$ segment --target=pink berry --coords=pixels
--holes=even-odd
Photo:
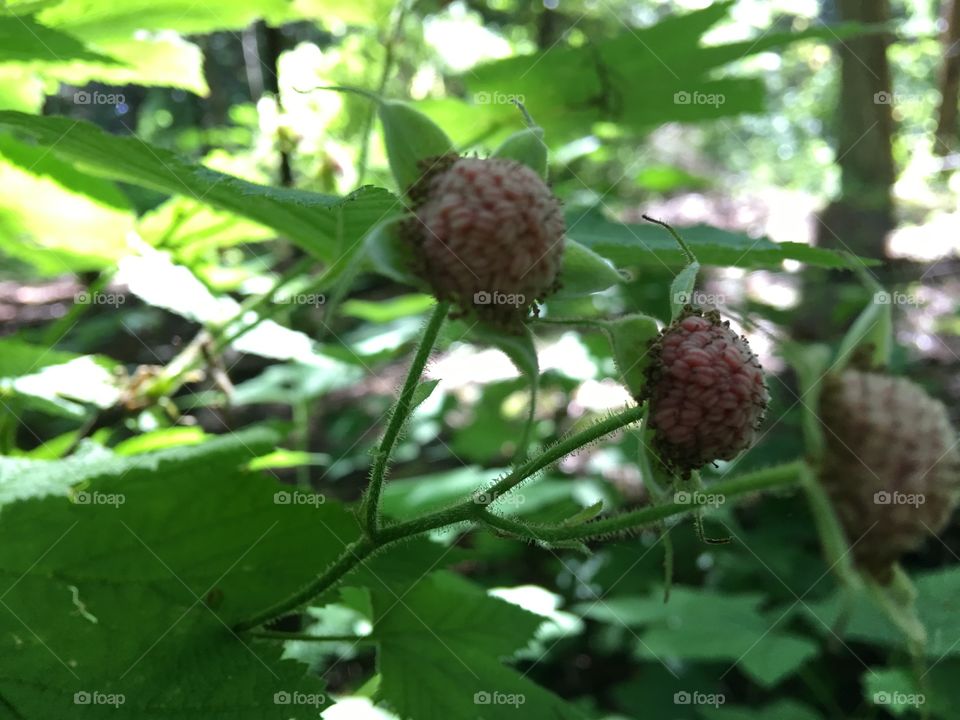
[[[716,460],[731,460],[752,444],[768,403],[763,371],[745,338],[737,336],[716,312],[701,314],[688,310],[688,314],[663,331],[651,351],[651,359],[647,367],[647,393],[650,403],[650,425],[654,431],[654,448],[662,463],[685,478],[693,470]]]
[[[414,247],[414,270],[429,283],[438,299],[452,301],[461,315],[474,316],[507,328],[517,328],[537,301],[556,289],[563,254],[565,225],[559,202],[547,186],[533,170],[515,161],[497,158],[485,159],[450,156],[433,160],[434,167],[409,191],[417,216],[406,225],[404,236]]]
[[[893,564],[905,553],[918,548],[927,537],[943,530],[957,504],[960,491],[960,451],[945,406],[911,381],[878,373],[849,370],[826,378],[820,401],[820,412],[826,446],[820,479],[830,496],[839,519],[846,532],[857,565],[884,583],[890,579]]]

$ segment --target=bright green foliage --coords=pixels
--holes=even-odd
[[[237,214],[273,228],[322,259],[339,259],[340,254],[349,251],[357,238],[392,209],[401,209],[386,190],[362,188],[346,198],[338,198],[307,192],[258,185],[183,161],[168,151],[148,145],[139,139],[112,136],[89,124],[60,118],[38,118],[16,112],[0,112],[0,127],[37,142],[62,160],[73,163],[93,175],[128,182],[172,194],[179,194]]]
[[[572,707],[503,664],[502,660],[523,647],[544,619],[492,597],[456,576],[437,573],[422,581],[400,601],[390,592],[373,592],[374,622],[373,636],[381,643],[379,666],[382,677],[379,695],[404,718],[431,719],[481,717],[493,719],[523,717],[540,718],[578,718],[583,716]]]

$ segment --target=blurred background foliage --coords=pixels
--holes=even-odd
[[[798,383],[780,353],[786,338],[835,343],[871,296],[852,271],[869,272],[893,293],[896,329],[895,365],[959,413],[957,91],[960,21],[950,0],[739,0],[713,3],[696,0],[419,0],[397,4],[384,0],[129,0],[7,0],[0,8],[0,483],[0,558],[4,577],[43,571],[70,579],[75,563],[97,576],[144,582],[134,562],[89,560],[119,542],[123,528],[83,533],[90,557],[50,556],[35,572],[30,566],[79,510],[61,499],[78,488],[112,489],[138,498],[127,520],[201,534],[207,550],[179,546],[162,533],[146,536],[199,593],[211,558],[238,556],[244,542],[220,507],[225,493],[237,507],[282,483],[322,494],[323,528],[304,517],[257,553],[260,564],[224,584],[262,605],[333,558],[352,526],[343,507],[362,493],[375,444],[432,298],[365,265],[363,238],[380,220],[403,213],[372,101],[351,87],[408,100],[444,128],[462,152],[485,156],[525,123],[515,99],[546,132],[552,186],[565,203],[570,237],[611,262],[623,279],[600,293],[565,293],[544,306],[532,349],[495,347],[464,320],[445,326],[422,399],[402,440],[384,499],[387,514],[402,519],[462,498],[509,466],[529,410],[531,372],[541,374],[532,439],[543,445],[628,402],[606,336],[588,323],[561,328],[549,320],[643,313],[670,320],[669,284],[684,262],[669,236],[640,220],[643,212],[678,225],[704,265],[700,292],[746,332],[770,374],[771,412],[760,443],[737,462],[710,469],[705,479],[802,457]],[[239,717],[281,717],[266,688],[324,688],[327,718],[588,717],[812,720],[816,718],[956,717],[960,644],[956,525],[908,560],[932,643],[919,671],[899,634],[862,599],[842,597],[821,555],[804,502],[788,495],[705,514],[705,535],[732,541],[708,545],[688,520],[594,547],[592,555],[533,547],[487,533],[444,534],[395,549],[314,608],[303,631],[322,635],[381,634],[379,656],[370,643],[291,643],[255,653],[214,644],[194,669],[209,713],[222,699]],[[159,690],[177,661],[173,650],[148,658],[134,681],[120,673],[164,627],[164,608],[143,596],[90,591],[119,632],[146,639],[112,653],[112,635],[79,635],[40,578],[32,574],[10,601],[53,649],[32,644],[33,661],[0,660],[0,717],[45,717],[78,687],[54,657],[83,658],[85,687],[122,690],[138,717],[164,717],[178,706]],[[601,500],[606,511],[651,503],[638,465],[639,437],[629,431],[564,461],[522,492],[509,510],[539,521],[559,521]],[[475,706],[473,692],[525,692],[525,707]],[[279,666],[279,652],[310,664],[309,686],[291,663],[273,680],[251,658]],[[162,619],[138,628],[140,599]],[[8,616],[11,637],[30,634]]]

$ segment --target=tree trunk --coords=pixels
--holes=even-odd
[[[817,241],[821,246],[845,249],[869,257],[882,257],[886,235],[894,228],[893,205],[891,190],[895,177],[892,149],[893,124],[892,106],[895,101],[887,52],[890,39],[886,34],[872,34],[840,41],[841,83],[838,116],[837,162],[841,170],[841,195],[821,214]],[[888,0],[837,0],[841,20],[870,24],[889,23]]]
[[[960,103],[960,0],[947,0],[943,17],[947,25],[943,34],[944,60],[941,70],[939,86],[942,100],[939,110],[935,152],[940,155],[946,155],[956,149],[958,138],[958,103]]]

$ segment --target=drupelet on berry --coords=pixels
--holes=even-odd
[[[690,472],[716,460],[730,460],[753,444],[768,403],[763,371],[745,338],[737,336],[715,311],[703,314],[688,308],[682,317],[665,329],[653,343],[647,370],[646,395],[650,403],[649,423],[654,432],[654,450],[667,468],[683,477],[689,476]]]
[[[527,166],[511,160],[496,158],[484,159],[446,156],[425,161],[423,178],[408,191],[416,215],[404,225],[403,236],[412,248],[413,270],[429,284],[438,298],[453,303],[459,315],[476,317],[507,329],[518,329],[534,304],[556,289],[563,255],[565,225],[559,202],[541,178]]]
[[[905,553],[918,548],[926,537],[942,531],[956,506],[960,489],[960,454],[945,406],[911,381],[875,372],[850,370],[826,377],[820,401],[820,417],[824,427],[825,451],[820,475],[849,541],[856,564],[882,582],[889,581],[893,564]]]

